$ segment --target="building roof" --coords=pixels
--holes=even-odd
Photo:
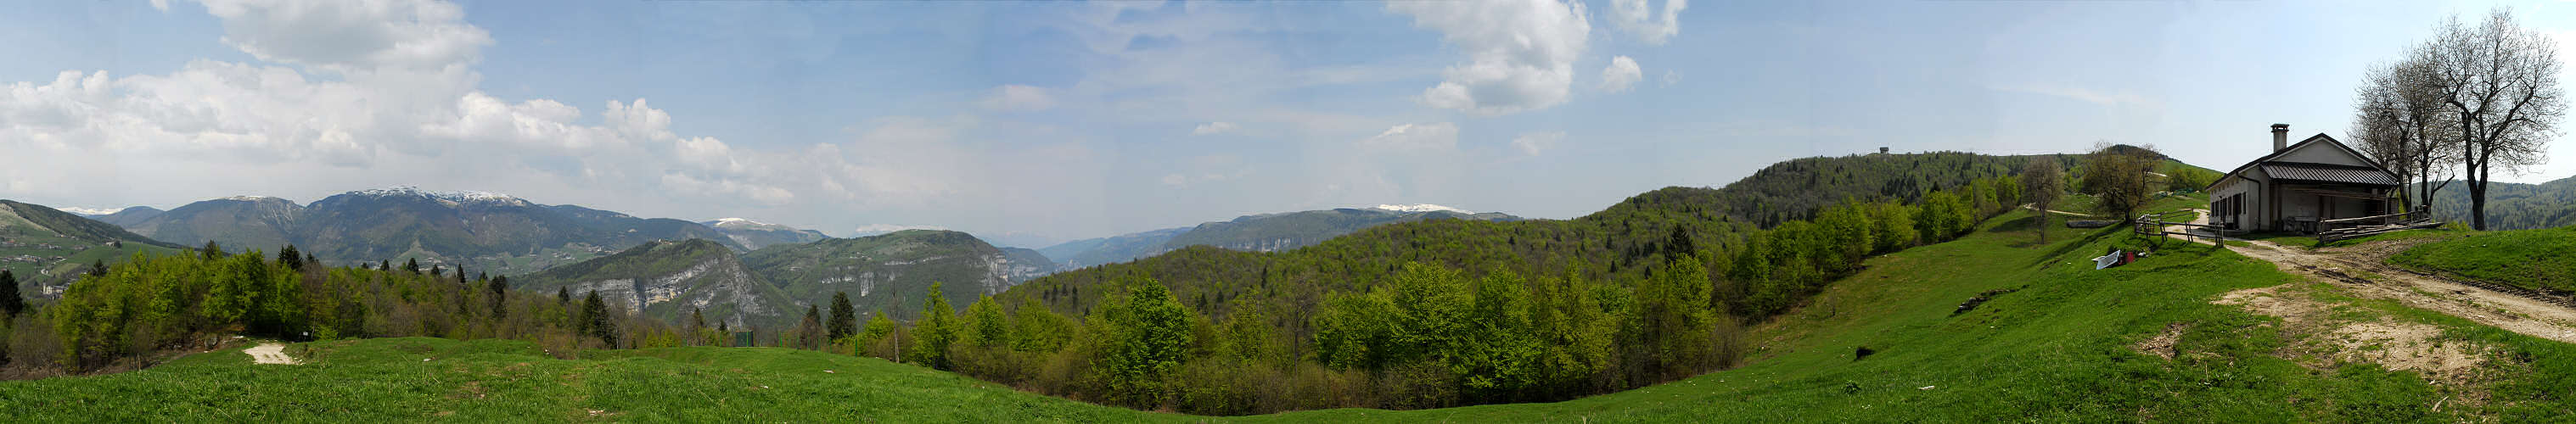
[[[2308,165],[2334,167],[2355,170],[2363,170],[2380,174],[2388,182],[2376,184],[2389,185],[2403,185],[2396,181],[2395,174],[2389,171],[2376,160],[2358,151],[2323,133],[2313,136],[2251,161],[2230,171],[2203,189],[2203,191],[2214,191],[2220,186],[2230,182],[2247,170],[2260,165]],[[2322,143],[2346,153],[2369,165],[2368,167],[2351,167],[2323,164],[2271,162],[2274,160],[2311,143]],[[2279,176],[2275,174],[2275,178],[2302,179]],[[2344,182],[2337,180],[2314,180],[2323,181]],[[2365,177],[2350,177],[2359,180]],[[2267,168],[2266,173],[2273,172]]]
[[[2260,164],[2265,173],[2276,179],[2392,186],[2400,185],[2393,175],[2375,168],[2324,164],[2275,162]]]

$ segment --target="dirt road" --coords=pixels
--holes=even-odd
[[[284,364],[289,365],[298,364],[297,360],[283,353],[283,345],[275,343],[266,343],[246,349],[242,352],[252,357],[256,364]]]
[[[2414,273],[2385,263],[2387,257],[2426,240],[2379,241],[2356,246],[2315,249],[2284,246],[2266,241],[2231,239],[2252,244],[2251,248],[2234,248],[2237,253],[2273,263],[2283,271],[2330,283],[2361,297],[2395,300],[2410,307],[2444,313],[2522,334],[2576,344],[2576,310],[2561,306],[2438,277]],[[2195,223],[2205,223],[2207,211],[2199,211],[2201,216]],[[2167,232],[2183,232],[2185,227],[2167,227]]]

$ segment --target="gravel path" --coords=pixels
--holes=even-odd
[[[2576,309],[2434,276],[2416,273],[2385,264],[2386,256],[2404,248],[2396,246],[2377,246],[2407,241],[2378,241],[2359,246],[2318,250],[2284,246],[2266,241],[2231,239],[2252,244],[2251,248],[2234,248],[2237,253],[2274,263],[2281,270],[2334,284],[2357,296],[2395,300],[2411,307],[2445,313],[2514,332],[2563,342],[2576,343]],[[2196,223],[2206,223],[2207,211],[2201,211]],[[2167,232],[2182,232],[2184,227],[2168,227]]]
[[[284,346],[276,343],[266,343],[243,350],[244,353],[252,357],[256,364],[282,364],[291,365],[298,364],[297,361],[283,352]]]

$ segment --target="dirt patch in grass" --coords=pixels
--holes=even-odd
[[[2185,323],[2169,323],[2162,333],[2132,345],[2133,349],[2151,355],[2170,360],[2176,357],[2176,345],[2184,331],[2189,327]]]
[[[2224,294],[2212,303],[2239,306],[2252,313],[2280,318],[2283,324],[2280,330],[2289,341],[2275,356],[2295,361],[2312,369],[2325,370],[2349,364],[2375,364],[2387,369],[2415,372],[2437,384],[2473,393],[2492,377],[2485,366],[2492,347],[2443,337],[2444,329],[2429,324],[2397,321],[2386,317],[2363,317],[2355,320],[2343,303],[2319,299],[2290,283],[2276,286],[2239,290]],[[2483,397],[2471,394],[2459,400],[2475,402],[2468,397]]]

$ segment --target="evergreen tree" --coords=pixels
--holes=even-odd
[[[506,276],[489,279],[486,287],[490,304],[494,317],[504,317],[507,313],[506,299],[508,294],[508,280]]]
[[[1691,257],[1696,254],[1697,249],[1686,227],[1682,226],[1675,226],[1669,236],[1663,252],[1667,261]]]
[[[588,293],[584,301],[582,311],[582,325],[586,335],[597,338],[612,348],[618,346],[618,339],[615,332],[615,324],[607,306],[595,291]]]
[[[18,288],[18,283],[12,272],[8,270],[0,270],[0,320],[5,320],[13,317],[26,307]]]
[[[108,269],[102,260],[96,260],[90,268],[89,275],[93,277],[103,277],[107,275]]]
[[[201,248],[200,252],[206,260],[216,259],[224,257],[224,252],[221,247],[214,240],[209,240],[206,245]]]
[[[566,287],[559,287],[557,295],[558,303],[560,305],[570,305],[571,299],[568,290],[568,286]]]
[[[855,309],[845,292],[836,292],[833,299],[831,313],[828,322],[826,340],[831,341],[836,341],[856,333],[858,329],[858,323],[855,313]]]
[[[405,270],[412,274],[419,274],[421,270],[416,258],[407,259]]]
[[[278,254],[278,262],[293,270],[301,271],[303,267],[303,256],[291,243],[281,248]]]
[[[702,308],[697,307],[693,307],[691,317],[691,330],[703,329],[705,326],[705,321],[703,317]]]

